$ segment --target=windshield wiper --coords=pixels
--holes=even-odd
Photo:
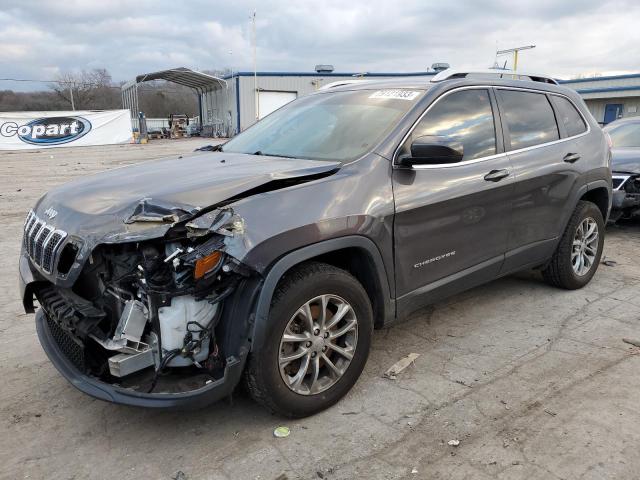
[[[276,157],[285,158],[297,159],[298,157],[279,154],[264,153],[263,151],[259,150],[255,152],[254,151],[253,155],[262,156]]]
[[[202,147],[197,148],[193,151],[206,151],[217,152],[221,152],[223,151],[223,147],[222,143],[217,145],[206,145]]]

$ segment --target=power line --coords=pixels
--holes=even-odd
[[[90,82],[79,82],[60,80],[44,80],[32,79],[10,78],[0,78],[0,81],[29,82],[37,83],[58,84],[68,85],[74,87],[86,87],[90,86],[117,89],[121,89],[121,87],[116,85],[108,85]],[[156,92],[161,91],[171,93],[180,93],[182,90],[164,88],[161,84],[161,86],[148,88],[143,87],[139,87],[139,91],[148,92]]]
[[[55,83],[55,81],[38,80],[32,79],[26,79],[6,78],[0,78],[0,81],[7,81],[26,82],[31,82],[50,83]]]
[[[107,85],[93,82],[83,82],[63,80],[45,80],[31,79],[9,78],[0,78],[0,81],[28,82],[35,83],[47,83],[65,85],[76,87],[87,87],[91,86],[107,88],[115,88],[120,89],[120,86]]]

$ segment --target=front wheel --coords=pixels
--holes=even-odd
[[[586,201],[580,201],[570,219],[563,235],[551,260],[542,273],[545,280],[549,283],[560,288],[571,289],[581,288],[589,282],[595,273],[599,264],[603,248],[605,231],[604,222],[600,209],[593,203]]]
[[[254,399],[277,413],[291,417],[301,417],[311,415],[331,406],[346,394],[356,382],[364,367],[369,352],[373,327],[373,318],[370,300],[360,283],[347,272],[327,264],[310,263],[295,268],[282,279],[273,297],[269,319],[269,331],[262,348],[250,355],[245,376],[247,386]]]

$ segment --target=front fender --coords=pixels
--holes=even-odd
[[[359,248],[367,252],[373,262],[381,295],[384,322],[388,323],[395,318],[395,303],[391,296],[389,277],[385,268],[380,252],[374,243],[366,237],[354,235],[327,240],[307,246],[291,252],[278,260],[266,273],[257,304],[253,329],[251,350],[256,351],[262,347],[269,327],[269,314],[272,298],[279,281],[288,270],[297,265],[320,255],[347,248]]]

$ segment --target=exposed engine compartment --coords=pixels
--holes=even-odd
[[[619,219],[627,219],[636,217],[640,215],[640,175],[626,174],[614,174],[613,181],[614,190],[612,220],[615,221]]]
[[[47,315],[50,330],[68,344],[66,354],[81,371],[102,381],[148,393],[189,391],[223,375],[225,361],[216,334],[225,299],[235,291],[239,281],[250,273],[240,262],[226,252],[225,239],[242,232],[242,224],[227,210],[218,210],[203,216],[198,223],[178,224],[162,238],[137,242],[100,245],[93,250],[72,288],[61,288],[50,283],[41,283],[34,293]]]

